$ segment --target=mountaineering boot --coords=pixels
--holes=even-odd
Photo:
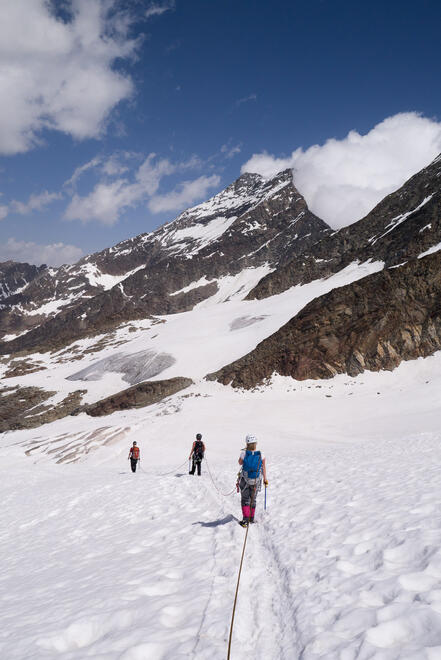
[[[242,521],[239,521],[239,525],[240,525],[245,528],[248,527],[249,521],[249,519],[244,517]]]
[[[250,517],[249,522],[250,524],[254,524],[255,520],[254,521],[254,517]]]

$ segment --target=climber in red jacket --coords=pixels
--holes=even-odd
[[[136,441],[133,441],[133,444],[129,451],[128,459],[130,459],[132,472],[136,472],[136,469],[138,461],[140,461],[140,450],[138,446]]]

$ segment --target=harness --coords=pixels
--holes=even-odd
[[[195,441],[194,451],[193,452],[194,460],[199,461],[203,460],[202,459],[204,454],[203,445],[202,441],[196,440],[198,441]]]

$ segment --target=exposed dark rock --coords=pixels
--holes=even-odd
[[[0,301],[9,297],[20,289],[25,287],[47,268],[45,265],[39,266],[32,265],[25,263],[21,263],[10,261],[0,263]]]
[[[75,412],[85,412],[89,415],[94,416],[100,416],[107,415],[119,410],[124,410],[143,407],[153,404],[192,385],[193,381],[188,378],[177,377],[166,380],[143,382],[85,407]]]
[[[207,202],[184,212],[174,221],[163,226],[151,234],[145,234],[83,259],[73,266],[50,269],[18,295],[7,298],[0,313],[0,334],[33,329],[0,347],[0,353],[15,353],[26,350],[53,350],[75,339],[111,330],[123,322],[145,318],[153,314],[169,314],[190,310],[196,304],[218,292],[218,278],[239,273],[245,268],[255,268],[266,264],[275,267],[310,247],[331,229],[308,209],[305,201],[294,186],[290,169],[267,181],[258,175],[244,174],[233,184]],[[122,280],[108,290],[102,290],[110,274]],[[48,317],[45,309],[55,309]]]
[[[10,378],[17,377],[32,373],[39,371],[45,370],[47,368],[45,366],[34,361],[30,360],[11,360],[8,365],[8,369],[3,376],[3,378]]]
[[[394,369],[402,361],[428,356],[441,349],[441,251],[417,260],[413,260],[400,267],[382,271],[330,292],[313,300],[285,325],[258,345],[255,350],[207,378],[238,387],[250,388],[270,377],[274,372],[300,380],[308,379],[329,378],[341,372],[354,376],[367,369],[373,371]]]
[[[383,200],[364,218],[325,237],[314,245],[311,250],[306,249],[300,256],[295,256],[289,263],[281,263],[277,269],[263,278],[248,295],[248,299],[263,298],[280,293],[294,285],[307,283],[315,279],[326,277],[337,272],[356,260],[363,262],[368,260],[383,261],[386,267],[398,265],[418,256],[429,248],[441,242],[441,155],[429,165],[411,178],[397,191],[390,194]]]
[[[71,393],[55,406],[44,405],[44,402],[56,394],[55,392],[46,391],[36,387],[19,387],[0,391],[0,432],[23,429],[34,428],[68,415],[79,406],[86,390],[78,390]]]

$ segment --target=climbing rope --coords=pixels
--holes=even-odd
[[[175,472],[185,465],[187,462],[187,460],[169,472],[163,473],[157,475],[155,475],[160,477],[169,475]],[[148,472],[139,464],[139,467],[141,471],[145,474],[150,476]]]
[[[214,487],[219,494],[224,497],[230,496],[232,494],[236,491],[236,487],[231,490],[230,492],[226,493],[222,492],[218,487],[216,484],[211,472],[207,459],[205,457],[205,460],[207,468],[209,475]]]
[[[245,551],[249,527],[247,527],[246,530],[242,552],[239,570],[238,575],[235,596],[234,601],[231,621],[230,626],[229,638],[228,647],[227,660],[229,660],[231,651],[232,635],[234,623],[235,612],[237,600],[240,581],[241,573]]]
[[[175,472],[184,466],[187,462],[187,460],[184,461],[184,462],[172,470],[168,472],[159,474],[156,476],[160,476],[160,477],[169,475]]]

